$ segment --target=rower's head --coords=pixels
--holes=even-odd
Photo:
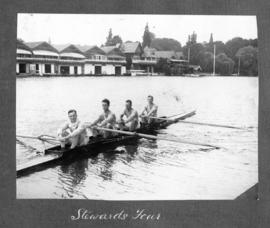
[[[108,99],[103,99],[102,102],[102,107],[104,111],[108,111],[109,110],[110,102]]]
[[[131,109],[132,105],[132,101],[130,100],[126,100],[126,104],[125,105],[127,109]]]
[[[73,109],[72,109],[68,111],[68,116],[71,122],[73,123],[77,121],[77,111]]]
[[[149,104],[153,104],[153,101],[154,99],[152,95],[148,95],[147,100]]]

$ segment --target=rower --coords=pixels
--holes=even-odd
[[[158,106],[153,103],[154,99],[152,95],[149,95],[147,98],[147,105],[142,112],[140,116],[141,118],[141,123],[144,124],[152,124],[156,121],[155,120],[154,118],[148,118],[151,117],[157,117],[157,114]]]
[[[81,123],[77,117],[77,111],[73,109],[68,111],[68,116],[69,120],[59,129],[57,134],[59,139],[61,143],[61,148],[65,148],[66,145],[70,145],[70,149],[76,148],[74,147],[79,146],[87,144],[88,140],[85,129],[83,128]]]
[[[103,113],[98,117],[98,119],[88,126],[86,127],[90,127],[90,128],[95,126],[107,128],[114,129],[115,127],[116,121],[116,117],[114,113],[110,111],[109,106],[110,108],[110,101],[107,99],[103,99],[102,102]],[[92,131],[93,137],[95,137],[99,135],[101,135],[105,138],[110,137],[108,136],[114,135],[110,132],[106,131],[101,131],[93,128],[91,129]]]
[[[122,130],[135,131],[138,125],[138,115],[137,111],[132,108],[132,101],[130,100],[126,100],[125,106],[125,110],[123,112],[120,116],[120,120],[118,123],[118,125],[121,131]],[[124,116],[126,117],[124,121]]]

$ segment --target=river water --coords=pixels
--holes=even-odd
[[[111,102],[111,110],[118,115],[123,110],[126,99],[132,99],[134,108],[141,112],[146,103],[146,97],[150,94],[154,96],[155,102],[159,107],[159,115],[171,115],[196,109],[197,114],[188,120],[194,121],[245,127],[252,127],[249,131],[221,128],[179,123],[170,126],[166,129],[159,132],[159,135],[212,144],[221,146],[221,149],[210,149],[203,147],[158,140],[154,141],[142,139],[136,144],[120,146],[116,150],[123,153],[109,153],[105,151],[97,156],[70,163],[58,165],[49,168],[17,179],[17,198],[64,198],[87,199],[122,200],[165,200],[198,199],[233,199],[253,185],[258,182],[258,161],[257,136],[258,114],[258,78],[242,77],[204,77],[200,78],[168,77],[61,77],[57,78],[17,78],[16,127],[17,134],[28,135],[37,135],[44,134],[55,135],[58,129],[67,119],[67,111],[72,108],[78,110],[78,116],[81,121],[93,121],[101,111],[101,99],[108,98]],[[18,144],[16,152],[17,164],[22,163],[37,156],[34,152]],[[29,139],[23,141],[41,151],[47,146],[38,141]]]

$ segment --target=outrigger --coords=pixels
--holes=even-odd
[[[156,136],[158,130],[163,129],[169,126],[178,122],[186,119],[195,115],[197,113],[194,111],[189,112],[174,118],[162,117],[150,126],[145,126],[138,128],[135,132],[115,130],[113,129],[100,128],[98,129],[110,131],[118,133],[117,135],[107,138],[100,137],[94,138],[90,138],[89,142],[85,145],[76,147],[71,149],[67,146],[64,150],[58,145],[52,147],[45,150],[43,155],[22,164],[18,164],[16,169],[17,177],[44,169],[51,165],[62,161],[67,159],[71,159],[79,157],[92,156],[97,154],[97,149],[106,148],[114,149],[119,146],[131,142],[133,142],[141,138],[155,139],[172,141],[179,142],[179,139],[170,139],[162,137]],[[183,140],[179,143],[188,143],[196,145],[208,146],[213,147],[212,145],[189,142]],[[54,140],[46,137],[47,141]],[[43,138],[39,137],[41,139]]]
[[[17,177],[37,171],[42,170],[53,164],[67,160],[94,156],[106,149],[110,149],[110,151],[114,151],[118,146],[128,144],[141,138],[145,138],[155,140],[163,140],[206,147],[217,149],[222,148],[219,146],[204,143],[188,141],[176,138],[171,138],[158,136],[157,131],[165,128],[172,124],[179,123],[193,124],[204,125],[212,127],[232,128],[242,130],[249,130],[254,127],[245,128],[225,125],[207,123],[203,123],[188,121],[184,120],[195,115],[197,111],[192,111],[184,114],[180,114],[168,117],[148,117],[153,118],[157,120],[150,125],[144,124],[134,132],[98,127],[96,126],[92,127],[99,130],[117,133],[117,135],[106,138],[100,137],[90,137],[89,142],[85,145],[76,147],[72,149],[68,146],[61,148],[57,139],[51,136],[45,135],[37,137],[25,136],[18,136],[16,137],[35,138],[47,142],[53,142],[58,144],[50,148],[44,150],[44,155],[31,160],[25,163],[17,165]],[[35,149],[27,145],[23,145],[32,150],[35,151]],[[17,139],[22,145],[24,143]]]

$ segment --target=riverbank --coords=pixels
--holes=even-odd
[[[30,74],[32,75],[26,74],[24,74],[16,75],[16,78],[65,78],[69,77],[71,78],[76,77],[80,78],[81,77],[122,77],[190,77],[194,78],[207,77],[236,77],[234,78],[242,77],[246,77],[255,78],[259,76],[255,76],[235,75],[222,76],[218,75],[213,75],[209,73],[210,74],[206,73],[202,74],[194,74],[174,75],[166,75],[162,74],[144,75],[120,75],[101,75],[91,75],[87,74],[81,75],[67,75],[63,74],[59,75],[52,75],[48,74],[44,75]]]

